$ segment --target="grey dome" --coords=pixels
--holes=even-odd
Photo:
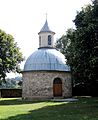
[[[58,71],[70,71],[69,65],[68,67],[66,64],[64,55],[55,49],[53,48],[48,48],[50,49],[46,48],[41,48],[39,49],[32,54],[31,55],[27,60],[24,66],[24,71],[28,71],[43,70],[48,70],[53,71],[51,70]]]

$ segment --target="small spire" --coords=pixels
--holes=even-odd
[[[46,19],[45,23],[40,32],[47,32],[51,31],[49,28],[48,24],[47,19]]]
[[[42,32],[50,32],[54,34],[56,33],[52,31],[51,31],[48,25],[47,18],[47,12],[46,15],[46,19],[45,23],[38,34]]]

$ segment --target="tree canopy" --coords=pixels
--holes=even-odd
[[[66,35],[64,35],[59,39],[58,39],[56,43],[56,47],[64,54],[67,60],[67,64],[69,64],[71,68],[72,76],[73,82],[74,80],[74,85],[79,84],[84,84],[89,85],[92,89],[92,86],[98,85],[98,49],[95,47],[98,46],[98,4],[97,0],[96,0],[92,2],[92,5],[89,5],[84,8],[83,7],[79,13],[78,11],[74,21],[76,28],[74,29],[68,29]]]
[[[6,74],[12,72],[10,71],[15,72],[19,72],[20,68],[19,67],[19,63],[20,65],[21,61],[23,61],[23,56],[21,52],[20,53],[20,48],[18,47],[16,42],[15,42],[13,37],[10,35],[5,33],[4,31],[0,30],[0,78],[1,82],[3,80],[5,80]]]

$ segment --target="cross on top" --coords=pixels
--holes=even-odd
[[[46,18],[47,20],[47,15],[48,15],[46,12]]]

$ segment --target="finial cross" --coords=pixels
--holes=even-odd
[[[46,18],[47,20],[47,15],[48,15],[46,12]]]

